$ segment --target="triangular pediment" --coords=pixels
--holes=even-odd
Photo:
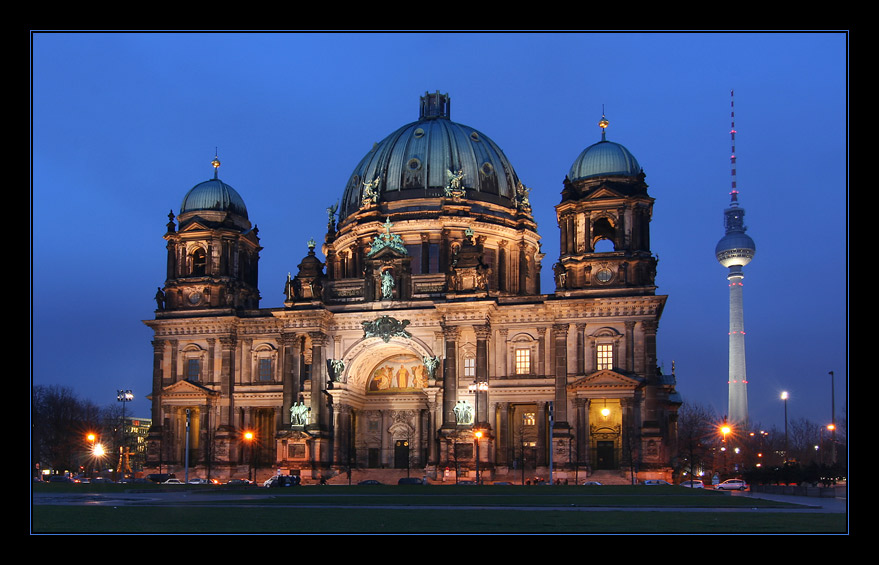
[[[600,370],[583,377],[570,384],[568,388],[571,390],[610,389],[617,389],[632,390],[638,388],[642,385],[641,380],[636,377],[627,376],[612,370]]]
[[[183,233],[195,231],[199,231],[210,230],[211,228],[207,221],[199,217],[194,217],[189,219],[185,226],[182,226],[178,231],[178,233]]]
[[[592,200],[595,199],[608,199],[623,198],[627,196],[622,193],[612,189],[605,185],[598,188],[593,192],[589,194],[588,199]]]
[[[162,390],[162,396],[166,398],[171,397],[186,397],[191,398],[195,396],[201,397],[212,396],[216,395],[216,392],[201,385],[189,381],[183,380],[170,385]]]
[[[387,246],[379,249],[373,254],[369,256],[369,260],[390,259],[410,259],[409,255],[405,251],[405,249],[399,250],[391,246]]]

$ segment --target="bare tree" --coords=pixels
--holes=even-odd
[[[716,436],[716,428],[717,416],[711,409],[696,403],[684,402],[678,413],[678,458],[682,469],[686,469],[690,476],[694,476],[697,472],[709,464],[709,459]]]

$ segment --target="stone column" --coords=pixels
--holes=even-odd
[[[327,379],[326,356],[327,336],[320,332],[310,332],[309,336],[311,340],[312,348],[311,373],[311,421],[308,427],[325,431],[329,429],[329,412],[326,406],[328,401],[326,393]]]
[[[576,324],[576,331],[577,346],[576,357],[576,375],[585,375],[585,324]]]
[[[220,373],[219,377],[220,385],[220,395],[224,402],[221,406],[220,413],[220,425],[225,426],[234,426],[233,417],[234,405],[233,401],[235,366],[234,368],[235,339],[230,336],[220,338]],[[209,375],[211,375],[211,381],[215,382],[214,375],[213,351],[215,348],[214,340],[211,340],[209,360],[211,359]]]
[[[635,355],[634,334],[635,322],[627,321],[625,324],[625,361],[624,365],[625,370],[630,372],[635,371]]]
[[[548,465],[548,446],[551,446],[551,442],[547,432],[548,421],[547,404],[544,402],[537,402],[537,409],[536,419],[537,429],[536,464],[539,467]]]
[[[443,362],[443,419],[442,428],[447,429],[454,430],[457,424],[454,409],[457,398],[457,371],[456,362],[457,350],[458,328],[453,326],[447,326],[443,325],[443,329],[445,342],[445,358]]]
[[[491,327],[488,325],[474,327],[477,338],[476,353],[476,381],[479,383],[488,383],[488,342],[491,332]],[[478,400],[479,410],[476,416],[476,424],[485,424],[487,421],[487,412],[488,392],[477,390],[475,394],[479,395]]]
[[[568,324],[554,324],[552,330],[554,350],[554,372],[555,390],[554,413],[555,427],[567,427],[567,342]]]
[[[279,340],[280,350],[279,364],[281,368],[282,394],[281,424],[278,429],[290,429],[290,411],[293,403],[298,402],[299,385],[299,366],[300,356],[299,347],[300,341],[297,335],[290,334],[283,334]]]

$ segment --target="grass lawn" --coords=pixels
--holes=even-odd
[[[846,514],[781,512],[787,505],[754,498],[672,487],[478,486],[310,486],[285,489],[248,488],[232,491],[213,488],[175,487],[188,489],[184,502],[75,505],[32,505],[31,528],[32,533],[420,533],[828,533],[846,533]],[[96,493],[124,497],[129,488],[122,485],[52,485],[35,485],[34,492]],[[220,492],[229,495],[218,499],[208,495]],[[137,492],[162,491],[158,487]]]

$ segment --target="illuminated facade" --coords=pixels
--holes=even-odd
[[[438,481],[473,475],[478,463],[481,481],[538,477],[574,480],[598,473],[668,479],[676,434],[677,395],[673,375],[661,375],[656,364],[656,332],[666,297],[655,294],[655,258],[648,247],[652,203],[640,166],[624,146],[603,139],[584,150],[569,170],[557,208],[562,253],[553,267],[555,292],[545,293],[539,288],[543,257],[529,194],[500,148],[480,131],[451,121],[448,97],[438,93],[422,96],[419,119],[392,132],[361,160],[348,180],[338,205],[329,209],[321,261],[314,241],[286,282],[283,307],[259,308],[257,266],[261,244],[239,194],[216,177],[191,189],[167,228],[168,276],[156,296],[156,317],[144,322],[155,331],[149,463],[171,468],[184,462],[186,445],[196,473],[242,477],[253,467],[265,474],[298,473],[306,479],[345,477],[350,468],[355,479],[411,473]],[[254,430],[254,440],[244,440],[244,430]]]

